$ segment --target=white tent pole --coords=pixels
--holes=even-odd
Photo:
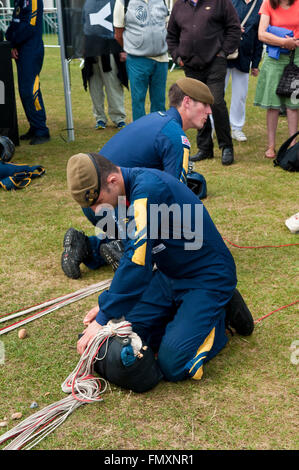
[[[61,0],[57,0],[56,5],[57,3],[58,34],[59,38],[60,50],[62,69],[64,88],[65,101],[66,113],[67,126],[68,136],[68,141],[75,141],[74,131],[72,111],[71,94],[70,82],[69,73],[68,62],[65,56],[65,47],[63,29],[63,22],[62,11]]]

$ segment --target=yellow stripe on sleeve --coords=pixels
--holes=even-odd
[[[189,160],[190,153],[190,149],[185,147],[184,146],[183,160],[182,165],[182,169],[180,177],[180,181],[185,182],[186,182],[186,176],[188,172]]]
[[[135,231],[136,238],[135,245],[143,239],[146,239],[145,233],[147,226],[147,198],[142,198],[134,201],[134,215],[136,227],[136,233]],[[146,241],[139,246],[135,250],[132,258],[132,262],[136,263],[136,264],[144,266],[145,264],[146,251],[147,245]]]
[[[32,0],[32,12],[31,16],[30,25],[35,26],[36,26],[37,14],[37,0]]]
[[[185,169],[185,171],[187,175],[189,162],[190,149],[185,147],[184,149],[183,160],[183,166],[182,164],[184,171]]]

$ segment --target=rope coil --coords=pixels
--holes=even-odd
[[[139,352],[142,344],[141,340],[132,330],[131,322],[122,321],[118,323],[108,322],[89,343],[81,357],[76,367],[61,385],[63,392],[69,394],[67,397],[42,409],[29,417],[12,429],[4,434],[0,438],[0,445],[10,439],[14,438],[12,442],[5,447],[4,450],[28,450],[32,448],[64,422],[73,411],[83,404],[102,401],[103,399],[101,395],[106,391],[108,382],[103,378],[93,376],[93,365],[98,352],[101,347],[112,336],[125,336],[130,337],[135,356]],[[100,359],[101,360],[105,357],[105,353]]]

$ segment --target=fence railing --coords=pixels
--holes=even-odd
[[[58,33],[57,8],[44,8],[43,17],[43,29],[44,41],[45,47],[52,47],[58,44]],[[1,31],[5,32],[8,27],[11,20],[14,9],[10,7],[6,7],[0,6],[0,32]],[[173,4],[173,0],[166,0],[166,4],[168,5],[169,11],[171,11]],[[55,42],[53,40],[56,35]],[[3,3],[0,1],[0,5]]]

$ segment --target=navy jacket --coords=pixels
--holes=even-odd
[[[158,170],[135,168],[121,168],[125,184],[126,196],[130,203],[126,228],[128,236],[125,245],[125,252],[115,273],[109,290],[99,295],[99,304],[100,310],[96,318],[97,323],[104,325],[109,319],[118,318],[130,311],[138,301],[152,278],[152,270],[154,263],[163,274],[170,278],[173,289],[178,291],[198,288],[215,292],[215,296],[222,293],[231,294],[236,286],[236,272],[234,260],[203,204],[186,185],[182,184],[174,177]],[[163,205],[166,212],[171,206],[173,210],[168,217],[164,213],[154,217],[157,212],[151,212]]]
[[[11,42],[13,48],[17,48],[21,54],[25,54],[34,55],[39,53],[43,53],[42,28],[43,28],[43,0],[15,0],[12,20],[6,32],[6,39]]]
[[[136,167],[156,168],[165,171],[184,182],[186,182],[190,150],[190,144],[182,128],[182,120],[180,115],[176,108],[172,107],[167,112],[155,112],[142,117],[128,125],[108,141],[102,148],[99,153],[111,161],[118,166],[131,168]]]
[[[244,25],[245,31],[242,35],[239,47],[239,55],[237,59],[232,60],[228,60],[227,67],[234,67],[247,74],[251,68],[257,68],[261,59],[263,47],[263,43],[258,38],[258,29],[260,17],[258,13],[260,9],[263,0],[257,0],[256,4],[250,16]],[[238,14],[241,23],[245,17],[252,5],[252,0],[250,3],[246,4],[244,0],[231,0]]]
[[[199,0],[196,5],[192,4],[191,0],[177,0],[174,4],[169,20],[168,25],[167,41],[169,51],[175,63],[180,56],[183,61],[186,68],[194,70],[199,70],[210,64],[214,59],[217,53],[223,50],[226,55],[230,54],[239,46],[240,36],[240,24],[236,11],[233,7],[230,0]]]

